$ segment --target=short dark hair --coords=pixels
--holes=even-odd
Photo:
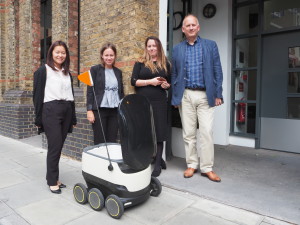
[[[106,43],[101,47],[100,52],[100,59],[103,66],[105,66],[105,63],[102,57],[105,50],[108,49],[112,49],[115,55],[115,60],[117,56],[117,53],[116,46],[113,44],[109,42],[107,43]],[[114,67],[115,62],[114,60],[113,65]]]
[[[63,73],[66,75],[68,75],[70,70],[70,56],[68,48],[65,42],[58,40],[58,41],[53,42],[49,49],[47,54],[47,58],[46,62],[49,67],[51,67],[54,71],[58,71],[57,70],[55,67],[53,57],[53,51],[55,47],[60,46],[64,47],[66,52],[66,58],[62,65],[62,66],[64,69]]]

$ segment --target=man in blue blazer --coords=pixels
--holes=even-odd
[[[185,35],[186,39],[174,47],[173,51],[171,80],[172,84],[172,105],[179,108],[182,123],[183,137],[185,145],[187,168],[184,173],[184,178],[190,178],[196,173],[199,165],[199,156],[200,158],[200,167],[201,175],[206,177],[215,182],[221,182],[220,178],[213,170],[214,159],[213,126],[213,121],[215,106],[219,106],[223,103],[222,88],[223,77],[218,48],[215,42],[210,40],[204,39],[199,37],[200,26],[197,17],[193,15],[189,15],[184,18],[183,22],[182,31]],[[196,142],[197,144],[197,121],[199,122],[200,142],[200,154],[198,157]]]

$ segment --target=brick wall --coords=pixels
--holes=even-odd
[[[52,3],[52,41],[62,40],[67,43],[69,49],[71,62],[70,67],[71,72],[74,77],[75,82],[77,85],[78,65],[78,0],[53,0]]]
[[[78,32],[78,0],[52,0],[52,41],[60,39],[66,42],[69,47],[71,59],[71,70],[76,84],[76,75],[87,70],[100,62],[99,52],[101,47],[105,42],[110,41],[116,45],[118,53],[116,65],[123,71],[124,90],[126,94],[133,93],[133,89],[130,84],[130,79],[134,61],[143,54],[144,42],[147,36],[154,35],[158,36],[159,0],[88,0],[80,1],[80,18],[81,28]],[[41,37],[40,18],[40,1],[36,0],[0,0],[0,110],[0,135],[16,138],[28,137],[36,134],[36,129],[33,124],[34,118],[32,101],[33,73],[40,65],[40,41]],[[77,159],[81,159],[82,149],[93,144],[93,134],[91,126],[86,119],[85,100],[86,85],[81,84],[81,88],[75,88],[76,110],[78,124],[73,133],[69,134],[64,146],[63,153]],[[78,73],[78,40],[80,36],[80,70]],[[46,139],[43,134],[43,146],[47,146]]]
[[[5,13],[5,9],[4,5],[3,0],[0,0],[0,102],[1,100],[3,91],[5,83],[3,81],[4,76],[4,72],[3,69],[5,64],[4,63],[4,46],[5,48],[4,41],[4,34],[5,24],[4,19]]]
[[[116,67],[117,65],[123,72],[123,79],[125,94],[133,93],[133,89],[130,84],[131,73],[135,60],[142,55],[146,37],[153,35],[158,36],[158,8],[159,0],[94,0],[81,1],[80,12],[81,16],[80,45],[81,50],[80,55],[80,63],[81,73],[87,70],[94,65],[99,64],[100,60],[100,48],[105,42],[110,41],[116,45],[118,54]],[[86,111],[83,106],[82,108],[77,108],[77,114],[78,124],[73,133],[68,135],[63,149],[63,153],[77,159],[81,159],[82,150],[86,147],[93,144],[93,135],[92,128],[86,118]],[[45,135],[43,138],[43,142],[45,149],[47,145]],[[82,84],[84,90],[86,90],[86,86]]]
[[[19,7],[19,34],[21,38],[19,40],[19,54],[20,52],[19,59],[19,74],[15,74],[15,78],[17,78],[16,82],[18,82],[20,90],[30,90],[32,87],[32,78],[33,64],[33,60],[32,55],[33,57],[32,39],[33,41],[32,34],[32,26],[31,28],[32,20],[32,16],[27,12],[31,12],[32,7],[31,6],[31,0],[21,0]]]
[[[34,0],[22,0],[18,1],[8,0],[4,1],[2,0],[0,5],[1,13],[0,19],[1,23],[1,59],[0,95],[0,134],[17,139],[31,136],[36,133],[36,128],[34,127],[33,120],[32,90],[32,78],[33,70],[39,66],[40,60],[39,31],[40,33],[40,1]]]
[[[25,138],[32,136],[36,133],[36,129],[33,123],[34,119],[34,115],[33,113],[34,109],[32,103],[24,104],[15,104],[16,99],[23,101],[29,99],[31,96],[31,92],[29,92],[18,90],[12,90],[4,92],[6,93],[3,96],[4,101],[0,103],[0,135],[2,135],[17,139]]]
[[[81,1],[81,23],[80,38],[81,54],[80,63],[81,72],[88,70],[92,66],[100,63],[100,48],[105,42],[109,41],[115,44],[118,52],[117,65],[123,72],[124,89],[126,94],[134,92],[130,84],[130,79],[134,61],[142,54],[144,46],[144,41],[147,36],[154,35],[158,36],[159,0],[90,0]]]

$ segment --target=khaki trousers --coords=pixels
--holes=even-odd
[[[181,118],[182,124],[183,138],[185,146],[186,158],[187,167],[197,169],[199,164],[198,159],[200,155],[200,170],[203,174],[211,171],[214,163],[214,159],[213,128],[213,124],[214,112],[215,108],[208,105],[207,97],[205,91],[185,89],[183,96],[181,105],[179,106],[179,110]],[[200,154],[198,157],[197,146],[197,119],[199,123],[199,129],[200,137],[199,144]]]

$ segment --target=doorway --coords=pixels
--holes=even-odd
[[[261,148],[300,153],[300,140],[299,136],[300,130],[300,38],[299,40],[300,31],[294,31],[294,32],[271,35],[263,37],[262,42],[262,56],[261,111]]]

